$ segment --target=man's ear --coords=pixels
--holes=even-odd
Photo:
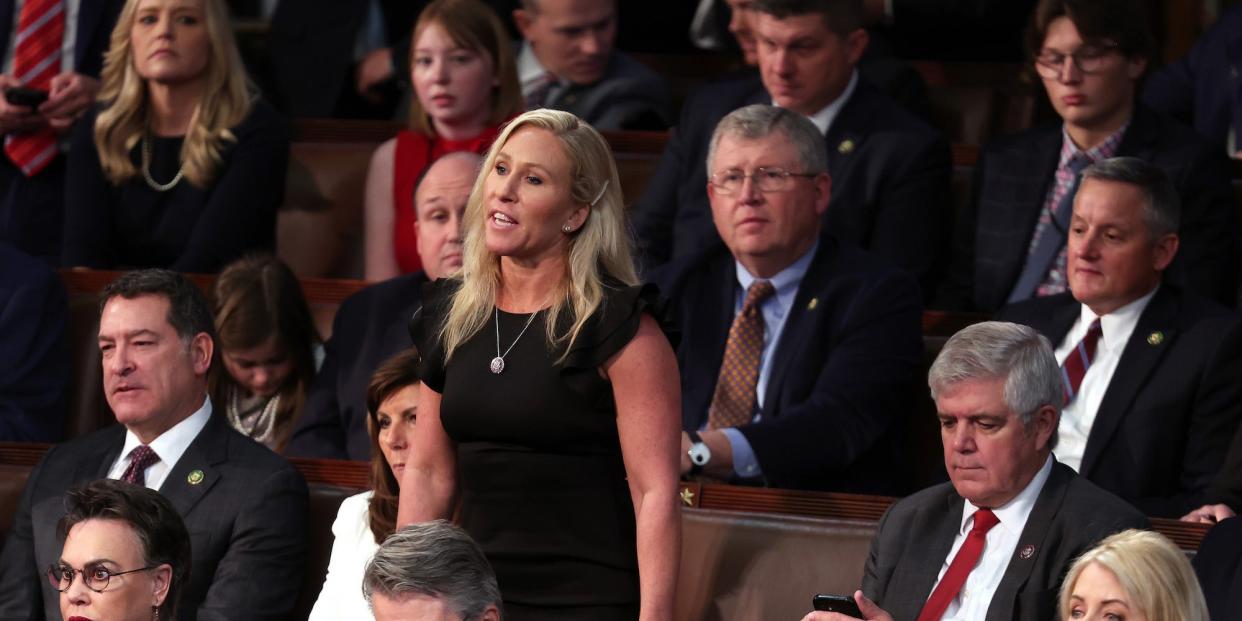
[[[205,375],[209,370],[214,351],[214,341],[206,332],[199,332],[192,340],[190,344],[189,352],[195,373],[199,375]]]
[[[1033,431],[1037,437],[1037,445],[1041,448],[1048,446],[1052,437],[1057,431],[1059,420],[1059,415],[1057,411],[1053,406],[1045,405],[1038,409],[1035,413],[1032,421]]]
[[[847,57],[850,65],[857,65],[869,43],[869,33],[864,29],[860,28],[851,32],[844,37]]]
[[[1180,245],[1180,239],[1178,235],[1174,233],[1167,233],[1159,239],[1155,241],[1153,254],[1154,262],[1153,268],[1157,271],[1164,271],[1175,257]]]
[[[523,39],[529,39],[528,34],[528,30],[536,17],[526,9],[518,8],[513,10],[512,15],[515,24]]]
[[[828,172],[821,173],[811,180],[814,184],[815,188],[815,201],[816,213],[821,216],[827,211],[831,196],[831,177]]]
[[[501,617],[499,609],[494,605],[489,605],[488,607],[479,618],[482,621],[501,621]]]

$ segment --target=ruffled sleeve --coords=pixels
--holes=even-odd
[[[631,286],[606,284],[604,300],[592,319],[585,324],[582,331],[563,362],[563,372],[585,369],[597,369],[629,343],[637,332],[642,313],[650,314],[657,322],[673,347],[677,345],[678,335],[668,313],[668,306],[659,294],[658,288],[653,284]]]
[[[409,328],[410,337],[420,355],[419,370],[419,378],[425,385],[439,393],[443,393],[445,378],[445,359],[443,343],[440,334],[452,295],[461,284],[457,279],[443,278],[438,280],[424,283],[422,287],[422,304],[410,319]]]

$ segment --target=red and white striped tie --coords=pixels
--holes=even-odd
[[[13,76],[23,87],[48,91],[53,77],[60,73],[64,24],[63,0],[25,0],[20,13],[13,66]],[[49,127],[35,131],[8,135],[5,141],[5,153],[30,178],[45,168],[57,154],[57,136]]]

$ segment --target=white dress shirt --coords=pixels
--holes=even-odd
[[[1063,408],[1058,429],[1058,442],[1054,450],[1057,460],[1079,472],[1088,438],[1100,405],[1125,348],[1143,312],[1156,290],[1154,289],[1146,295],[1108,314],[1099,317],[1102,331],[1092,363],[1085,373],[1075,399]],[[1082,305],[1079,317],[1054,352],[1058,364],[1062,364],[1086,334],[1091,324],[1098,317],[1086,305]]]
[[[859,80],[859,72],[854,68],[849,82],[841,95],[819,111],[807,117],[819,130],[821,134],[826,135],[839,112],[855,91]],[[772,101],[772,105],[779,107],[776,103]]]
[[[78,16],[82,0],[64,0],[64,22],[61,65],[60,73],[74,72],[75,67],[76,38],[78,23]],[[3,71],[5,75],[12,76],[14,63],[15,50],[21,10],[26,0],[13,0],[11,32],[9,33],[8,46],[5,52]]]
[[[987,532],[984,549],[976,566],[970,573],[957,597],[950,603],[942,617],[942,621],[971,621],[985,618],[994,594],[1014,553],[1025,525],[1043,487],[1050,475],[1053,463],[1051,454],[1029,484],[1013,499],[1004,505],[992,509],[1000,522]],[[973,527],[974,515],[980,508],[965,500],[959,531],[955,536],[953,544],[938,574],[937,586]]]
[[[153,440],[148,445],[160,459],[154,464],[148,467],[144,473],[145,487],[158,491],[169,473],[174,467],[185,451],[206,425],[212,415],[212,404],[210,398],[204,396],[204,403],[198,410]],[[130,464],[130,452],[142,443],[132,431],[127,431],[124,445],[117,460],[108,472],[107,479],[120,479]]]
[[[340,506],[332,528],[334,539],[329,565],[322,589],[307,621],[372,620],[374,615],[362,594],[361,588],[365,567],[379,548],[370,529],[368,508],[372,490],[345,499]]]

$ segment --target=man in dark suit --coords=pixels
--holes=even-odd
[[[65,398],[70,370],[66,331],[67,302],[65,290],[56,272],[43,263],[0,240],[0,441],[51,442],[60,440],[65,413]]]
[[[1037,71],[1060,122],[1001,139],[985,148],[976,167],[973,202],[958,222],[952,266],[936,306],[991,313],[1008,303],[1065,291],[1065,236],[1077,173],[1090,163],[1116,156],[1135,156],[1156,164],[1171,178],[1182,200],[1181,252],[1166,274],[1167,279],[1233,307],[1238,278],[1238,235],[1226,157],[1191,129],[1134,102],[1137,85],[1155,51],[1143,5],[1129,0],[1040,0],[1027,41]]]
[[[521,7],[513,12],[513,18],[524,40],[517,58],[517,68],[528,109],[549,108],[571,112],[601,130],[664,130],[671,122],[671,102],[662,78],[651,69],[613,48],[617,29],[616,0],[522,0]]]
[[[1236,619],[1242,616],[1242,519],[1228,519],[1208,531],[1191,561],[1207,602],[1210,619]]]
[[[59,61],[59,68],[47,87],[43,87],[35,70],[19,76],[16,60],[17,47],[11,37],[20,30],[22,7],[33,2],[23,0],[0,0],[0,48],[3,52],[3,69],[0,75],[0,90],[26,85],[49,91],[47,100],[36,108],[8,103],[6,97],[0,97],[0,132],[8,143],[12,136],[34,136],[46,131],[55,137],[65,134],[72,124],[94,101],[100,87],[99,78],[111,33],[125,0],[97,0],[78,2],[75,23],[65,23],[70,16],[66,9],[52,10],[43,28],[36,26],[27,29],[35,34],[44,32],[51,22],[59,25],[64,41],[56,41],[60,54],[48,55]],[[53,265],[59,265],[63,214],[64,159],[53,144],[50,158],[15,159],[12,154],[0,154],[0,241],[7,241],[20,249]],[[32,23],[40,23],[38,16],[31,16]],[[23,36],[28,40],[35,42],[35,37]]]
[[[1084,171],[1070,221],[1067,264],[1070,292],[1019,303],[1002,309],[999,318],[1032,326],[1057,344],[1056,355],[1065,368],[1066,398],[1059,436],[1058,459],[1101,487],[1125,499],[1152,516],[1178,518],[1207,500],[1204,492],[1219,471],[1242,411],[1242,318],[1207,299],[1161,281],[1161,274],[1178,253],[1178,198],[1173,186],[1157,166],[1136,158],[1117,158],[1098,162]]]
[[[882,518],[864,569],[862,590],[854,594],[865,619],[932,619],[1043,620],[1056,618],[1058,587],[1073,559],[1107,535],[1129,528],[1147,528],[1147,519],[1123,501],[1082,478],[1052,457],[1063,393],[1058,369],[1049,342],[1029,327],[1000,322],[986,322],[967,327],[950,338],[932,366],[927,380],[939,415],[945,462],[951,480],[900,500]],[[814,612],[806,621],[840,620],[845,616]]]
[[[888,494],[900,492],[899,420],[909,404],[921,360],[921,310],[917,285],[909,275],[821,230],[821,216],[828,206],[831,184],[819,130],[803,116],[782,108],[758,104],[736,110],[721,121],[710,142],[712,180],[707,190],[720,239],[697,254],[668,265],[652,277],[671,300],[670,310],[682,334],[677,352],[681,375],[683,414],[683,474],[770,484],[777,487]]]
[[[855,67],[867,44],[858,0],[757,0],[753,25],[758,42],[760,77],[721,82],[701,90],[683,105],[683,115],[642,198],[633,208],[633,219],[644,264],[654,267],[707,247],[718,239],[703,189],[708,180],[704,165],[710,136],[718,121],[732,110],[754,103],[771,103],[809,117],[820,130],[832,180],[831,202],[823,219],[836,237],[887,258],[915,274],[928,292],[937,280],[948,222],[950,163],[949,148],[941,133],[912,116],[859,77]]]
[[[198,620],[285,619],[296,603],[307,542],[307,487],[301,475],[282,458],[230,428],[223,415],[214,412],[207,394],[207,376],[214,354],[212,315],[200,291],[182,276],[163,270],[146,270],[124,274],[104,290],[99,333],[106,399],[120,424],[52,448],[30,475],[0,560],[0,619],[59,619],[59,594],[45,578],[46,569],[57,560],[62,546],[55,529],[64,512],[63,495],[74,484],[100,478],[121,479],[159,491],[176,507],[190,532],[193,562],[190,583],[182,588],[179,617]]]
[[[481,158],[474,153],[453,153],[440,158],[428,168],[415,190],[416,231],[420,258],[425,271],[399,276],[363,289],[344,301],[335,316],[332,335],[325,345],[325,359],[312,387],[287,449],[289,455],[334,459],[369,460],[371,446],[367,428],[366,392],[372,375],[381,362],[402,349],[412,347],[407,326],[415,311],[421,307],[421,288],[424,283],[452,274],[462,265],[461,220]]]
[[[1144,102],[1194,127],[1207,139],[1219,145],[1224,145],[1228,154],[1242,158],[1242,6],[1235,5],[1225,11],[1218,21],[1199,41],[1185,58],[1162,68],[1145,82],[1143,97]]]

